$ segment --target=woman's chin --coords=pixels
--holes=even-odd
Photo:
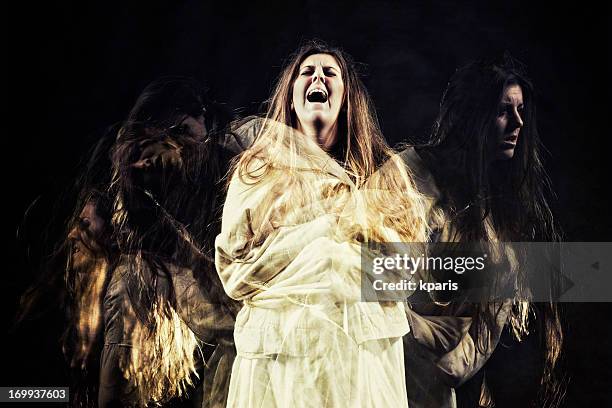
[[[496,157],[497,160],[509,160],[513,158],[515,152],[515,148],[513,147],[508,147],[510,148],[500,149],[497,154]]]

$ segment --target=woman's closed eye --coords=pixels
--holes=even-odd
[[[83,230],[83,231],[88,229],[91,224],[91,221],[87,218],[79,218],[78,222],[79,228],[79,229]]]
[[[334,69],[330,68],[324,68],[323,73],[324,71],[325,76],[331,77],[335,77],[336,75],[336,73]]]

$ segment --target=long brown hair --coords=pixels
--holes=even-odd
[[[298,204],[311,205],[319,199],[327,199],[343,190],[351,189],[348,184],[337,185],[335,191],[322,193],[302,180],[304,168],[295,165],[302,159],[312,159],[301,150],[308,142],[297,130],[297,117],[291,106],[293,85],[301,63],[309,56],[315,54],[326,54],[334,57],[340,68],[345,87],[344,101],[337,121],[338,140],[331,154],[351,180],[350,184],[362,191],[367,190],[365,197],[365,213],[359,215],[359,220],[347,220],[346,231],[353,238],[360,240],[376,240],[422,242],[427,238],[427,225],[424,201],[416,189],[409,171],[386,142],[380,129],[373,105],[351,57],[339,48],[329,46],[319,41],[309,41],[290,57],[277,82],[267,103],[267,112],[254,146],[239,157],[235,166],[238,175],[246,184],[255,184],[265,180],[274,186],[261,208],[270,208],[278,205],[280,192],[285,195],[284,202],[288,202],[295,209]],[[259,226],[272,225],[278,220],[260,219]],[[281,216],[287,216],[286,212],[280,211]],[[285,198],[292,193],[291,199]],[[390,230],[396,233],[389,235]],[[316,163],[310,170],[317,167]]]
[[[562,237],[549,203],[554,194],[542,160],[542,147],[537,128],[534,86],[527,76],[524,65],[506,53],[501,59],[477,61],[457,70],[450,80],[440,103],[440,111],[433,128],[430,145],[417,147],[420,156],[434,175],[443,195],[441,202],[452,223],[457,239],[474,242],[491,240],[491,235],[501,241],[541,241],[558,242]],[[554,369],[561,354],[563,334],[558,308],[552,300],[536,308],[528,301],[516,301],[509,323],[512,333],[519,340],[528,334],[530,325],[529,316],[539,312],[535,323],[545,342],[545,365],[542,378],[543,398],[547,406],[555,406],[563,395],[561,384],[555,377]],[[505,88],[512,85],[520,85],[524,100],[524,125],[512,160],[498,161],[492,166],[488,147],[499,103]],[[519,269],[518,297],[529,300],[528,277]]]
[[[217,226],[221,173],[226,159],[218,147],[218,140],[228,119],[216,104],[208,100],[205,89],[194,79],[181,77],[162,77],[149,84],[140,95],[118,134],[117,141],[112,151],[113,171],[111,191],[114,196],[113,223],[116,241],[123,256],[121,266],[126,268],[125,280],[131,307],[135,315],[131,322],[131,348],[125,352],[120,363],[122,373],[132,388],[132,395],[139,405],[159,405],[186,394],[193,385],[196,374],[196,363],[201,353],[199,340],[179,315],[175,289],[172,282],[173,268],[189,268],[198,272],[195,276],[213,292],[212,298],[226,301],[217,275],[208,273],[212,268],[210,253]],[[148,178],[133,167],[146,145],[156,143],[174,148],[180,155],[181,166],[160,165]],[[205,138],[195,138],[181,123],[186,116],[197,117],[204,114],[207,133]]]

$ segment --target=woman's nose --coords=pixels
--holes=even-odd
[[[521,128],[522,128],[524,124],[520,113],[518,110],[514,109],[513,112],[513,121],[516,127]]]
[[[67,238],[70,240],[77,240],[78,238],[78,228],[75,226],[69,231],[68,236]]]
[[[314,72],[312,78],[312,83],[317,82],[315,81],[319,80],[323,83],[325,83],[325,76],[323,72],[322,68],[316,68]]]

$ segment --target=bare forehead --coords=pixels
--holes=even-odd
[[[325,68],[334,68],[339,71],[340,71],[339,65],[335,58],[331,55],[327,54],[315,54],[308,56],[300,65],[300,69],[309,66],[321,66]]]
[[[520,85],[516,84],[513,84],[508,86],[504,89],[504,93],[502,98],[502,102],[510,102],[523,103],[523,94]]]

